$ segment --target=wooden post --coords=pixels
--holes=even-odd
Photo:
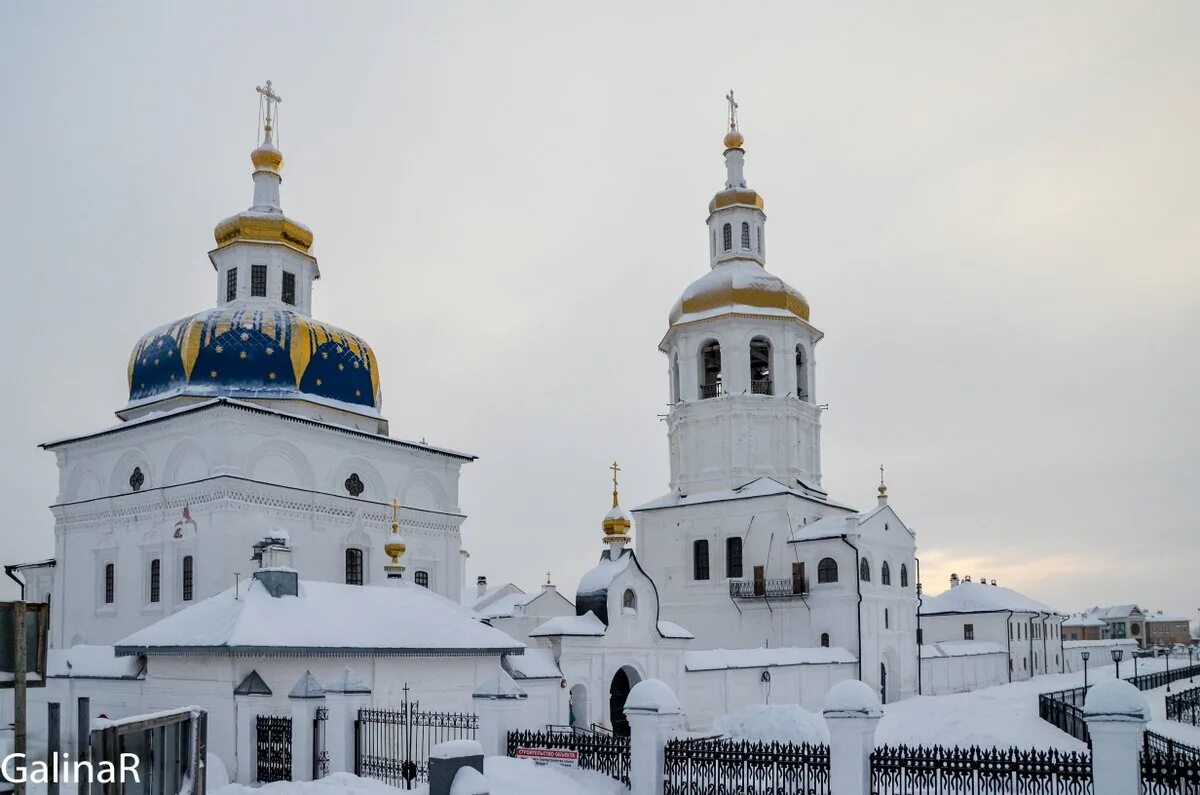
[[[27,724],[26,709],[26,657],[27,653],[25,620],[26,612],[26,605],[24,601],[13,602],[14,651],[14,752],[24,758],[26,753],[26,728]],[[25,783],[14,782],[14,795],[24,795]]]
[[[60,704],[56,702],[48,702],[47,706],[48,710],[48,761],[54,771],[58,770],[58,760],[61,749],[60,734]],[[52,772],[47,783],[47,795],[59,795],[59,789],[58,772]]]

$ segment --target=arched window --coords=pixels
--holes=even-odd
[[[181,586],[181,597],[182,601],[192,601],[194,594],[194,563],[193,556],[187,555],[182,559]]]
[[[635,592],[631,589],[626,589],[622,598],[622,607],[624,611],[636,612],[637,606],[637,601]]]
[[[715,340],[709,340],[700,347],[700,381],[699,386],[701,399],[713,398],[722,394],[722,368],[720,344]]]
[[[731,224],[727,223],[723,227],[723,245],[724,251],[730,251],[732,248],[732,229]]]
[[[884,608],[884,621],[885,629],[890,629],[890,616],[888,608]]]
[[[356,548],[348,548],[345,552],[345,583],[352,585],[363,585],[363,550]]]
[[[671,366],[671,400],[672,404],[677,403],[681,399],[680,388],[679,360],[677,352],[672,355]]]
[[[728,537],[726,540],[726,577],[735,579],[743,577],[743,549],[742,538],[738,537]]]
[[[155,603],[160,602],[161,590],[161,561],[158,557],[150,561],[149,570],[148,602]]]
[[[752,394],[773,395],[773,387],[770,368],[771,350],[771,344],[767,338],[759,336],[752,339],[750,343],[750,370],[751,390]]]
[[[860,563],[860,580],[866,582],[871,582],[871,575],[869,562],[865,559],[862,559]]]
[[[902,563],[900,571],[900,587],[908,587],[908,573],[906,565]]]
[[[693,542],[693,576],[694,580],[708,580],[710,575],[709,562],[709,546],[708,541],[704,539],[700,539]]]
[[[818,584],[825,583],[836,583],[838,580],[838,563],[833,559],[828,557],[821,560],[818,565]]]
[[[750,225],[746,222],[742,222],[741,229],[741,246],[743,250],[749,250],[751,245],[750,230]]]
[[[820,646],[828,648],[830,645],[830,637],[828,633],[822,633],[820,637]]]
[[[427,588],[429,587],[429,574],[425,571],[416,571],[414,575],[414,582],[419,586]]]
[[[763,249],[762,234],[762,227],[758,226],[756,229],[757,237],[757,246],[756,250],[761,254]]]
[[[888,563],[884,561],[881,566],[881,584],[887,586],[891,586],[891,581],[890,568]]]
[[[808,401],[808,380],[804,350],[803,346],[798,344],[795,350],[796,382],[796,393],[798,398],[804,401]]]
[[[104,574],[104,602],[107,604],[113,604],[115,597],[115,566],[112,562],[105,565]]]

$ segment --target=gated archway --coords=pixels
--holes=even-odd
[[[573,685],[569,692],[569,725],[587,728],[589,724],[589,711],[588,696],[586,686],[582,684]]]
[[[629,736],[629,723],[624,710],[627,697],[631,688],[641,680],[640,676],[631,666],[623,666],[614,676],[610,685],[609,703],[610,709],[610,719],[614,734],[622,736]]]

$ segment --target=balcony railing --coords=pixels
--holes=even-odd
[[[722,382],[718,382],[713,384],[700,384],[700,398],[705,399],[714,398],[724,394]]]
[[[729,581],[730,596],[739,599],[798,598],[809,594],[809,582],[807,578],[790,578],[761,579],[747,580],[733,580]]]
[[[751,380],[751,393],[759,395],[773,395],[773,383],[772,379]]]

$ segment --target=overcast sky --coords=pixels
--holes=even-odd
[[[672,302],[707,267],[706,204],[723,183],[724,92],[738,91],[749,183],[766,197],[771,270],[804,292],[826,337],[817,350],[826,489],[839,501],[870,508],[881,462],[886,464],[892,504],[917,532],[926,592],[941,591],[951,571],[996,579],[1064,610],[1124,601],[1196,616],[1200,287],[1200,3],[759,4],[703,3],[5,3],[0,6],[0,227],[3,237],[3,354],[0,561],[51,555],[56,464],[36,443],[106,426],[126,400],[127,354],[143,331],[213,304],[212,226],[250,203],[258,85],[270,77],[282,96],[283,208],[314,230],[321,267],[313,314],[359,333],[376,347],[391,433],[475,452],[461,485],[471,574],[535,587],[546,570],[569,592],[598,554],[613,458],[623,464],[623,502],[630,507],[667,491],[666,358],[657,350]]]

